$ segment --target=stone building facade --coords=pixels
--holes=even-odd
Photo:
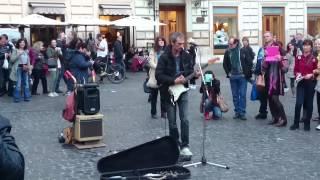
[[[112,27],[107,27],[101,28],[88,26],[87,30],[95,34],[101,31],[105,33],[119,31],[126,34],[127,43],[139,47],[151,46],[155,35],[162,35],[168,38],[169,33],[173,31],[181,31],[185,33],[187,38],[192,37],[199,44],[204,55],[215,53],[216,54],[222,54],[227,45],[227,41],[230,36],[245,37],[249,37],[252,46],[257,47],[263,44],[262,32],[267,31],[272,31],[275,35],[277,39],[285,43],[290,42],[290,36],[301,32],[305,37],[316,38],[320,31],[320,0],[305,0],[303,1],[293,0],[191,0],[0,0],[0,20],[9,20],[33,13],[43,14],[63,21],[67,21],[74,17],[94,17],[108,20],[112,20],[131,15],[135,15],[166,23],[168,25],[152,28],[117,28],[112,30]],[[26,37],[33,37],[34,31],[26,29]],[[84,27],[78,27],[78,31],[83,38],[84,33]],[[67,26],[64,30],[68,31],[73,28]]]

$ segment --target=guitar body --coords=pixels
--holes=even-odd
[[[179,84],[175,85],[169,86],[169,92],[171,96],[172,94],[172,98],[173,102],[176,102],[179,98],[181,94],[189,90],[189,88],[187,88],[183,85],[182,84]]]
[[[177,84],[175,85],[169,86],[169,90],[168,88],[169,94],[172,96],[171,99],[174,104],[179,98],[181,94],[189,90],[189,88],[187,88],[182,84]],[[213,59],[209,59],[207,64],[206,64],[202,66],[201,65],[201,69],[203,69],[207,67],[208,67],[209,64],[212,64],[219,60],[219,58],[211,58]],[[191,74],[184,79],[187,81],[188,81],[194,77],[195,76],[195,72]]]

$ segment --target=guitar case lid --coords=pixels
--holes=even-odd
[[[160,138],[117,153],[100,159],[97,164],[97,168],[100,173],[119,171],[134,170],[144,169],[156,167],[162,167],[175,165],[177,163],[179,156],[179,150],[177,142],[173,138],[169,136],[164,137]]]

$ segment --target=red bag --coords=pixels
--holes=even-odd
[[[66,100],[66,104],[64,109],[63,110],[62,115],[64,119],[70,122],[73,122],[75,119],[76,112],[75,109],[75,99],[74,94],[76,93],[72,92],[69,96],[67,96]]]

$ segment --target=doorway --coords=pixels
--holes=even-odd
[[[164,26],[160,26],[160,33],[159,31],[160,36],[163,36],[169,43],[169,35],[173,32],[181,32],[185,34],[186,30],[185,11],[185,6],[176,6],[160,5],[159,9],[160,11],[159,18],[161,23],[164,23],[168,25]]]
[[[274,37],[277,41],[282,41],[280,42],[285,43],[285,37],[284,33],[285,21],[284,17],[283,8],[263,8],[263,15],[262,19],[263,25],[263,33],[267,31],[269,31],[273,33]]]
[[[109,51],[112,51],[113,49],[113,45],[117,38],[117,32],[119,32],[122,36],[122,43],[124,50],[126,53],[130,46],[130,27],[125,27],[107,26],[102,26],[98,29],[100,29],[100,34],[104,35],[106,37],[108,44]],[[112,21],[120,19],[127,17],[123,15],[100,15],[100,17],[98,18],[108,21]]]

